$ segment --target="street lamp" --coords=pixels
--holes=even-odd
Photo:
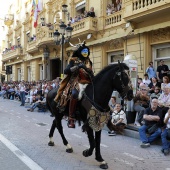
[[[60,25],[60,33],[57,29],[54,33],[54,41],[56,45],[61,45],[61,78],[63,75],[63,59],[64,53],[63,55],[64,51],[63,51],[64,49],[64,43],[69,42],[70,39],[72,35],[72,31],[73,29],[68,23],[68,26],[65,25],[63,21]],[[61,34],[61,38],[60,36]]]
[[[50,51],[48,47],[47,48],[47,44],[46,46],[43,50],[44,61],[43,66],[43,74],[44,74],[43,78],[46,79],[47,79],[47,61],[50,55]]]

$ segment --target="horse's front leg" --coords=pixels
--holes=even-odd
[[[104,160],[101,155],[100,149],[101,137],[101,130],[96,132],[95,133],[95,140],[96,146],[95,150],[96,148],[95,153],[95,158],[99,163],[100,161],[100,168],[103,169],[108,169],[108,165],[107,164]]]
[[[60,117],[56,117],[53,121],[53,123],[50,130],[49,136],[50,140],[48,144],[50,146],[54,146],[53,137],[54,131],[57,126],[58,131],[60,134],[63,141],[63,143],[67,148],[66,147],[66,152],[70,153],[74,152],[73,151],[72,147],[68,144],[68,142],[65,137],[63,131],[62,123],[61,122],[61,118]]]
[[[66,152],[68,153],[72,153],[73,151],[73,149],[70,144],[69,145],[67,139],[66,139],[64,134],[63,131],[62,121],[62,117],[58,117],[57,119],[56,117],[56,124],[58,131],[60,134],[63,141],[63,143],[66,147]]]
[[[93,131],[90,127],[87,131],[87,135],[89,140],[90,148],[83,151],[83,156],[87,157],[92,155],[93,153],[93,151],[95,147],[95,143]]]
[[[49,138],[50,140],[48,144],[50,146],[54,146],[53,135],[56,127],[56,123],[54,118],[50,131],[49,136]]]

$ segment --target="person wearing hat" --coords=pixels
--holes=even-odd
[[[163,60],[160,60],[160,64],[157,68],[157,76],[158,80],[162,82],[162,80],[164,76],[167,76],[167,71],[168,73],[169,69],[167,65],[165,65]]]
[[[68,127],[71,128],[75,128],[75,116],[76,108],[79,96],[80,96],[79,92],[81,93],[79,84],[83,85],[91,83],[91,79],[93,76],[92,67],[92,63],[89,57],[90,53],[90,49],[85,45],[85,42],[84,42],[80,44],[79,45],[75,50],[69,62],[69,63],[64,71],[65,76],[66,75],[62,81],[61,80],[60,86],[58,90],[57,94],[54,100],[57,103],[59,103],[59,109],[61,106],[61,108],[66,106],[68,99],[70,98],[69,109],[69,114]],[[70,91],[71,91],[71,96],[69,97]]]

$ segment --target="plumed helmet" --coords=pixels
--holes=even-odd
[[[80,43],[75,46],[70,43],[71,46],[75,48],[73,49],[74,51],[72,57],[77,57],[81,60],[84,60],[89,57],[90,53],[90,49],[85,45],[85,41],[82,42],[84,43]]]

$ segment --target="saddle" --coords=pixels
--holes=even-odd
[[[79,88],[77,78],[75,78],[75,79],[68,82],[65,88],[61,94],[60,100],[59,103],[59,107],[60,107],[64,108],[67,104],[71,97],[72,89],[76,88],[79,92]]]

